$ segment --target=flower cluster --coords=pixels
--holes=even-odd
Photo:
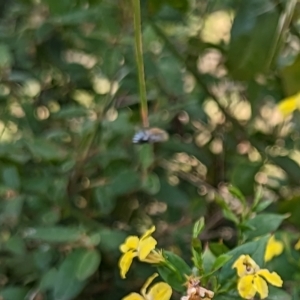
[[[129,236],[124,243],[120,246],[120,250],[123,254],[119,261],[119,265],[121,276],[124,280],[134,258],[137,257],[141,261],[154,264],[164,261],[164,257],[163,257],[161,252],[155,250],[155,245],[156,247],[157,242],[151,235],[155,230],[155,226],[152,226],[149,230],[148,229],[140,239],[136,236]]]
[[[155,226],[153,226],[143,234],[140,238],[136,236],[129,236],[125,241],[120,247],[120,251],[123,253],[119,261],[120,274],[123,279],[125,278],[134,258],[137,257],[140,261],[149,263],[154,264],[158,264],[164,262],[164,258],[161,251],[154,250],[157,242],[151,235],[155,230]],[[148,288],[156,277],[159,275],[155,273],[148,279],[144,285],[141,290],[141,294],[131,293],[122,300],[169,300],[172,294],[172,289],[167,283],[163,282],[159,282],[155,284],[147,291]]]
[[[212,299],[214,296],[214,292],[209,290],[205,288],[200,285],[200,278],[192,276],[188,277],[187,276],[187,280],[186,284],[187,288],[186,296],[182,296],[181,299],[182,300],[193,300],[197,299],[208,300]]]
[[[261,269],[252,258],[248,255],[241,255],[235,262],[232,267],[236,269],[239,277],[237,289],[241,297],[247,299],[252,299],[258,292],[261,298],[261,299],[265,299],[269,294],[267,282],[268,282],[274,286],[281,287],[283,282],[279,275],[274,272],[270,273],[267,269]]]

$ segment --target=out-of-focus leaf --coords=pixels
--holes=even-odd
[[[13,61],[13,57],[12,56],[9,48],[8,45],[1,43],[0,46],[0,69],[10,67]]]
[[[84,251],[78,263],[78,266],[76,272],[76,277],[81,281],[85,280],[90,276],[98,269],[101,259],[100,253],[96,250],[84,250]]]
[[[235,186],[246,196],[253,194],[254,190],[255,178],[255,176],[262,166],[262,163],[255,163],[247,161],[242,161],[241,163],[237,163],[231,171],[231,181],[230,179],[231,184]]]
[[[262,213],[251,219],[245,223],[248,227],[249,226],[253,228],[253,230],[249,230],[245,232],[245,235],[246,239],[252,239],[256,237],[259,237],[268,233],[270,233],[276,231],[282,222],[282,221],[288,217],[287,215],[282,215],[270,213]]]
[[[80,280],[76,278],[76,273],[78,266],[82,259],[84,252],[82,252],[82,248],[74,251],[66,257],[61,265],[60,265],[54,285],[54,289],[53,294],[55,299],[70,300],[77,296],[86,284],[85,282]]]
[[[4,200],[1,205],[2,209],[0,215],[0,222],[7,223],[13,225],[16,223],[21,213],[24,201],[24,197],[22,196],[16,196],[12,198]]]
[[[290,215],[290,217],[288,219],[289,221],[298,226],[300,226],[300,217],[299,219],[300,211],[300,197],[297,197],[297,196],[285,201],[281,201],[279,204],[279,212],[284,213],[289,213]]]
[[[15,255],[24,255],[26,252],[26,246],[24,241],[21,237],[17,236],[13,236],[8,239],[8,240],[5,244],[5,249],[10,252],[14,254]]]
[[[26,236],[26,238],[35,240],[39,240],[51,243],[61,243],[74,242],[78,241],[82,238],[83,232],[82,230],[76,228],[57,226],[54,227],[34,228],[27,229]]]
[[[29,290],[30,289],[24,288],[26,287],[13,286],[10,286],[6,287],[0,291],[0,295],[3,299],[8,300],[24,300]]]
[[[300,166],[293,160],[290,157],[286,156],[276,156],[271,158],[273,162],[277,164],[280,167],[287,173],[289,178],[291,182],[298,185],[300,180],[299,179]]]
[[[293,63],[287,66],[281,70],[281,75],[282,81],[284,85],[286,95],[291,96],[299,92],[299,87],[298,83],[300,78],[300,73],[299,68],[300,70],[300,56],[297,56]]]
[[[19,189],[20,185],[20,180],[19,173],[16,167],[12,166],[8,166],[2,169],[2,177],[5,184],[7,186],[11,188],[16,190]]]
[[[278,46],[278,24],[280,16],[275,3],[269,0],[263,1],[255,0],[241,2],[232,26],[231,35],[227,60],[227,65],[233,77],[242,80],[249,79],[256,75],[256,74],[265,72],[269,67],[274,58],[274,54]],[[239,49],[243,49],[242,53]]]
[[[26,143],[29,150],[32,154],[36,158],[48,161],[55,161],[64,159],[66,157],[66,153],[62,148],[55,144],[45,140],[40,140],[36,139],[33,141],[29,141]]]
[[[104,215],[107,215],[111,213],[115,207],[116,203],[116,200],[114,196],[113,198],[113,192],[109,185],[107,186],[101,186],[94,189],[94,195],[96,203],[96,204],[99,208],[100,213]]]
[[[114,195],[120,195],[131,192],[135,189],[139,187],[140,184],[139,179],[138,173],[132,170],[128,170],[120,173],[115,176],[111,184],[110,183],[111,191],[112,189]]]
[[[185,207],[189,201],[188,197],[184,192],[184,191],[175,186],[171,186],[168,182],[162,179],[161,182],[161,188],[157,195],[156,194],[156,198],[163,202],[164,202],[171,206],[176,207]]]
[[[149,173],[142,183],[142,186],[143,190],[144,190],[151,195],[154,195],[158,193],[160,189],[160,183],[159,178],[155,173],[151,173],[150,175]]]

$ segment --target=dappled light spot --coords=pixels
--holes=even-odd
[[[184,86],[183,84],[184,92],[187,93],[191,93],[194,89],[196,85],[196,82],[194,76],[193,76],[189,74],[184,74],[183,77]]]
[[[75,202],[76,207],[80,208],[81,209],[85,208],[87,205],[88,204],[86,199],[84,197],[80,196],[79,196],[75,199],[74,203]]]
[[[178,115],[178,119],[181,123],[186,124],[189,122],[189,116],[187,112],[185,111],[181,111]]]
[[[115,121],[117,119],[118,115],[118,111],[116,109],[112,108],[108,110],[106,114],[106,119],[111,122]]]
[[[89,92],[85,90],[75,90],[72,96],[73,99],[77,102],[83,106],[87,108],[90,108],[94,103],[94,95]]]
[[[36,109],[35,114],[37,118],[37,119],[41,120],[45,120],[49,118],[50,114],[49,109],[45,106],[40,106]]]
[[[76,63],[81,65],[88,69],[90,69],[94,67],[97,63],[97,59],[96,56],[92,55],[80,51],[70,50],[69,50],[64,53],[64,58],[66,62],[71,63]]]
[[[60,104],[56,101],[49,101],[48,104],[49,111],[52,113],[58,112],[60,109]]]
[[[214,138],[211,142],[209,147],[212,153],[217,154],[219,154],[223,152],[223,142],[221,138]]]
[[[10,89],[7,85],[3,84],[0,84],[0,97],[4,97],[9,95],[10,93]]]
[[[215,101],[211,100],[208,100],[203,103],[205,113],[208,115],[212,124],[223,124],[225,121],[225,117],[224,115],[219,108]]]
[[[37,80],[31,79],[26,81],[23,87],[23,92],[26,96],[31,97],[35,97],[39,94],[41,90],[41,86],[39,82]]]
[[[118,82],[114,81],[110,82],[107,78],[98,76],[96,76],[93,80],[93,87],[95,92],[102,95],[108,94],[113,95],[115,94],[119,87]]]
[[[203,41],[217,44],[221,42],[222,41],[228,42],[230,37],[230,31],[232,24],[233,17],[233,13],[229,11],[217,11],[212,13],[205,18],[203,29],[201,33],[201,37]]]
[[[222,77],[226,74],[226,70],[222,64],[222,55],[220,51],[213,49],[207,49],[202,56],[199,56],[197,64],[198,70],[202,73],[206,73],[214,75],[218,77]]]
[[[11,115],[18,118],[23,118],[25,115],[25,113],[22,107],[19,103],[15,102],[14,102],[10,104],[9,107]]]

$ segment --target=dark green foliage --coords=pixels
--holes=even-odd
[[[261,239],[248,244],[257,263],[261,263],[266,242],[264,235],[277,230],[284,218],[278,212],[292,212],[289,221],[299,230],[299,187],[300,179],[299,154],[299,117],[285,123],[277,121],[274,106],[284,97],[299,92],[299,30],[295,0],[204,1],[156,0],[141,1],[146,81],[151,125],[168,131],[170,140],[161,145],[132,145],[132,136],[141,125],[134,45],[131,1],[105,0],[7,0],[0,3],[0,234],[0,296],[6,300],[40,299],[55,300],[88,299],[120,299],[133,290],[138,291],[146,278],[153,270],[148,264],[139,272],[135,262],[125,281],[121,280],[117,264],[120,255],[119,246],[129,234],[138,234],[154,224],[158,225],[155,235],[161,248],[173,250],[165,253],[182,272],[174,283],[179,291],[184,291],[184,274],[191,272],[190,240],[192,223],[205,215],[206,226],[200,236],[200,240],[213,243],[205,251],[207,272],[216,273],[220,280],[233,273],[232,262],[245,248],[235,248],[237,227],[242,232],[244,240]],[[257,184],[264,185],[263,201],[256,205],[254,211],[270,210],[249,220],[241,218],[236,209],[225,201],[235,199],[241,206],[252,205]],[[215,29],[204,21],[214,14],[213,25],[223,18],[232,20],[231,36],[209,41],[203,31],[212,36],[220,31],[222,25]],[[300,270],[284,255],[281,261],[273,261],[274,267],[289,261],[294,276]],[[222,194],[224,183],[231,183],[236,191]],[[161,268],[160,273],[164,280],[169,281],[169,270]],[[236,295],[229,297],[218,294],[218,300],[235,299]],[[290,299],[278,293],[277,299]],[[287,123],[292,125],[288,133],[285,127]],[[195,250],[201,248],[194,239]],[[291,281],[296,279],[283,273]],[[276,200],[281,201],[278,209]]]

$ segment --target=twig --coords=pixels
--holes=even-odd
[[[140,100],[141,108],[140,106],[143,126],[145,128],[149,127],[148,114],[148,110],[146,94],[145,76],[144,71],[143,53],[142,44],[141,22],[140,1],[141,0],[133,0],[134,16],[134,21],[135,41],[136,61],[137,65],[139,82]]]

